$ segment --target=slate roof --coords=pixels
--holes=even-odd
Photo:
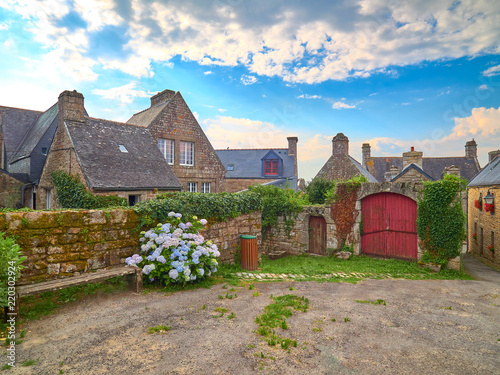
[[[133,115],[127,122],[127,124],[131,124],[136,125],[143,127],[148,127],[161,112],[168,104],[172,100],[173,96],[171,99],[165,102],[154,105],[144,110]]]
[[[369,182],[377,182],[377,181],[374,176],[372,176],[370,172],[365,169],[362,165],[353,158],[350,155],[349,158],[351,161],[356,167],[361,174],[367,178]]]
[[[116,190],[165,189],[180,190],[182,186],[165,160],[152,136],[148,130],[142,127],[93,118],[85,117],[85,123],[75,122],[66,123],[68,130],[83,172],[91,188],[106,190]],[[128,152],[120,152],[120,145],[124,145]]]
[[[29,177],[27,174],[19,173],[9,173],[9,172],[5,170],[0,168],[0,173],[6,174],[7,175],[21,182],[26,184],[29,183]]]
[[[6,156],[6,162],[9,162],[31,126],[42,113],[43,112],[16,108],[0,106],[0,126],[2,133],[3,131]]]
[[[225,178],[230,179],[234,178],[243,179],[271,179],[277,181],[276,176],[272,177],[262,177],[262,166],[261,159],[272,150],[283,160],[283,167],[282,178],[278,180],[288,179],[291,188],[295,189],[297,184],[297,176],[294,176],[294,157],[288,155],[288,148],[276,148],[272,149],[239,149],[215,150],[225,168],[226,172]],[[231,172],[227,169],[230,164],[234,164],[234,168]]]
[[[423,157],[422,162],[422,170],[434,180],[441,180],[444,169],[453,165],[460,168],[461,177],[469,181],[479,172],[480,168],[475,158],[465,157]],[[403,166],[403,157],[371,157],[367,162],[367,170],[380,182],[385,182],[384,175],[389,169],[393,165],[402,170]]]
[[[432,177],[422,169],[419,165],[415,163],[410,163],[412,164],[407,165],[399,174],[394,177],[391,181],[395,181],[399,178],[404,175],[412,169],[414,169],[418,171],[418,172],[426,177],[430,180],[436,180]]]
[[[483,168],[480,173],[475,176],[469,184],[468,186],[483,186],[500,185],[500,157],[496,157]]]
[[[56,103],[50,108],[39,116],[37,120],[34,122],[26,133],[23,139],[16,150],[14,154],[9,161],[9,163],[13,163],[19,160],[30,156],[33,150],[39,142],[52,123],[57,120],[58,110],[58,104]]]

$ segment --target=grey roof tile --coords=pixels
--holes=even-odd
[[[482,169],[480,173],[475,176],[469,184],[468,186],[481,186],[500,185],[500,157],[497,157],[490,162]]]
[[[152,106],[144,110],[133,115],[127,122],[127,124],[131,124],[140,126],[144,127],[148,127],[161,112],[164,108],[168,105],[169,101],[163,102]]]
[[[179,189],[183,187],[161,154],[152,136],[147,129],[137,126],[114,122],[105,120],[86,117],[85,123],[71,122],[67,124],[68,130],[83,172],[93,189],[113,190],[162,189]],[[128,152],[120,152],[120,145],[124,146]]]

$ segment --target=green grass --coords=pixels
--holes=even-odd
[[[409,279],[461,279],[472,280],[473,278],[463,272],[451,270],[443,270],[437,274],[427,269],[419,267],[416,261],[406,261],[394,259],[378,259],[365,256],[355,256],[346,260],[335,257],[321,257],[305,255],[290,256],[274,260],[270,260],[265,256],[262,257],[262,264],[259,273],[292,274],[301,274],[307,276],[326,274],[330,274],[334,272],[339,272],[350,273],[354,272],[363,273],[371,273],[376,275],[389,274],[395,277],[399,277]],[[237,265],[233,265],[225,270],[226,274],[230,269],[232,273],[243,271]],[[333,278],[333,281],[346,281],[346,278]]]
[[[26,367],[30,366],[35,365],[37,364],[38,360],[26,360],[20,363],[21,365],[22,366]]]
[[[355,302],[362,303],[370,304],[375,305],[386,305],[386,302],[384,300],[380,299],[379,299],[375,301],[363,300],[355,300]]]
[[[148,331],[149,334],[153,334],[159,332],[163,334],[167,332],[173,328],[170,326],[160,325],[156,325],[158,326],[150,327]]]

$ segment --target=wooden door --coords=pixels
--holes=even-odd
[[[362,253],[373,255],[392,258],[413,259],[417,259],[418,250],[417,245],[417,231],[416,227],[417,211],[417,207],[416,202],[405,196],[392,193],[380,193],[363,198],[362,205],[363,231],[361,246]]]
[[[309,252],[314,254],[325,255],[327,254],[326,250],[327,240],[326,221],[323,217],[319,217],[311,216],[309,220]]]

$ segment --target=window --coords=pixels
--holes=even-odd
[[[133,206],[138,203],[140,202],[140,195],[129,195],[128,200],[129,202],[129,206]]]
[[[124,153],[128,153],[128,151],[125,146],[120,144],[119,147],[120,151]]]
[[[42,149],[42,155],[46,156],[47,154],[47,149],[48,148],[44,147]]]
[[[190,142],[188,142],[180,141],[180,164],[183,165],[188,165],[190,166],[194,165],[194,143]]]
[[[158,142],[159,149],[166,160],[168,164],[173,165],[174,163],[174,140],[164,139],[159,139]]]
[[[46,209],[51,209],[51,190],[47,189],[46,192]]]
[[[227,170],[229,171],[233,171],[234,169],[234,164],[230,164],[227,166]]]
[[[202,193],[210,193],[210,183],[203,182],[202,185]]]
[[[194,182],[188,182],[187,185],[187,191],[190,192],[196,192],[197,190],[197,184]]]
[[[271,159],[269,160],[265,160],[265,175],[278,175],[279,173],[279,163],[278,159]]]

